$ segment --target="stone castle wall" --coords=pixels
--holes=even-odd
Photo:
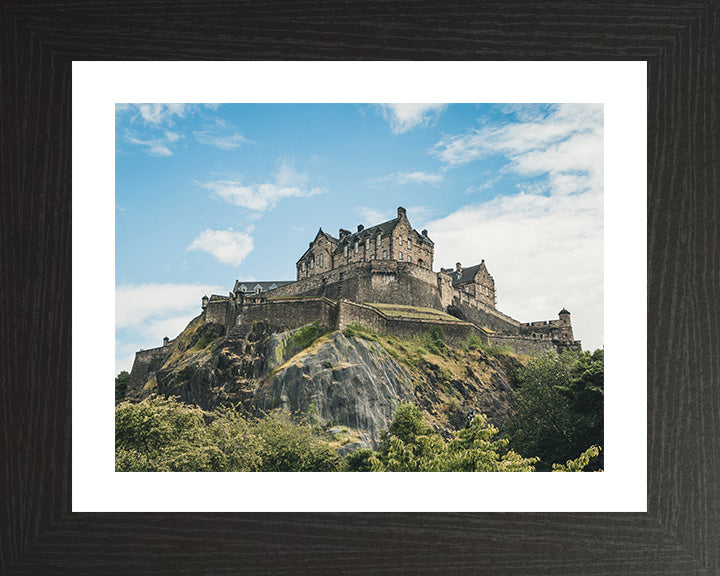
[[[335,300],[346,299],[362,302],[374,302],[396,304],[408,304],[442,310],[444,309],[439,291],[437,274],[411,263],[394,261],[371,261],[355,263],[289,284],[264,293],[263,297],[267,299],[292,296],[325,297]]]
[[[328,329],[335,329],[337,322],[337,308],[336,303],[326,298],[300,298],[302,299],[268,301],[260,303],[251,303],[239,305],[237,309],[237,319],[234,326],[241,330],[248,328],[256,322],[263,321],[267,322],[274,331],[288,331],[309,324],[318,320],[320,325]]]
[[[170,355],[170,349],[166,346],[138,351],[135,356],[129,379],[126,395],[129,396],[146,382],[149,374],[157,372],[163,365]]]
[[[472,334],[481,338],[483,342],[488,342],[488,333],[468,322],[454,321],[409,319],[391,317],[371,306],[345,300],[334,302],[326,298],[298,298],[300,299],[276,300],[244,304],[237,307],[237,318],[233,331],[245,332],[256,322],[265,321],[274,331],[285,331],[295,329],[319,320],[320,325],[329,330],[342,330],[355,322],[381,333],[407,339],[424,336],[432,327],[441,327],[445,336],[445,341],[452,346],[458,346]]]
[[[519,334],[521,331],[521,323],[494,308],[479,301],[472,296],[454,288],[453,290],[452,305],[460,312],[463,318],[484,327],[496,332],[502,332],[512,334]]]
[[[537,356],[557,349],[557,345],[551,340],[546,338],[538,339],[534,339],[518,335],[491,334],[489,337],[489,344],[496,346],[503,346],[508,345],[515,352],[519,354],[524,354],[532,356]]]
[[[455,347],[460,346],[472,333],[481,338],[483,342],[489,342],[487,333],[471,323],[436,320],[407,319],[391,317],[368,305],[342,300],[339,305],[337,329],[342,330],[348,326],[355,323],[371,328],[377,332],[394,336],[405,339],[410,339],[424,336],[432,327],[441,327],[447,343]]]
[[[485,341],[510,345],[516,352],[534,355],[554,349],[581,349],[580,341],[574,341],[568,314],[567,321],[555,320],[523,324],[462,290],[452,287],[452,279],[448,274],[434,272],[406,262],[392,261],[359,262],[294,282],[259,295],[212,296],[206,307],[206,321],[238,329],[261,320],[269,321],[274,329],[285,331],[319,320],[328,329],[359,322],[379,332],[410,338],[424,334],[433,325],[442,326],[450,344],[457,345],[471,333],[477,333]],[[465,322],[461,323],[411,320],[389,317],[371,306],[362,306],[361,302],[411,305],[449,312]]]

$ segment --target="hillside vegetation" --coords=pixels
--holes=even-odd
[[[596,457],[603,442],[602,422],[603,382],[602,350],[592,354],[552,354],[536,359],[515,354],[507,348],[492,347],[471,336],[459,347],[448,347],[438,326],[419,338],[408,340],[380,334],[358,324],[347,327],[344,331],[327,333],[316,323],[284,333],[275,333],[261,321],[245,332],[226,335],[220,327],[195,320],[169,347],[167,360],[141,382],[131,381],[125,372],[116,379],[117,470],[355,470],[569,470],[602,468],[602,456]],[[402,433],[398,417],[416,423],[413,434]]]

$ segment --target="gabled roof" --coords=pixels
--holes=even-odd
[[[380,233],[384,236],[390,234],[397,224],[400,218],[396,218],[348,235],[339,240],[340,243],[334,252],[340,252],[342,244],[346,242],[352,245],[357,240],[360,242],[364,241],[365,237],[368,236],[373,237]]]
[[[320,227],[315,237],[311,244],[317,243],[318,238],[322,236],[328,239],[331,244],[338,244],[339,240],[331,235],[323,231]],[[297,263],[303,260],[308,254],[311,250],[311,247],[308,247],[306,250],[298,260]]]
[[[454,270],[447,272],[452,278],[452,286],[458,286],[473,281],[478,272],[484,268],[487,272],[484,261],[479,264],[474,266],[463,268],[461,269],[460,273]]]

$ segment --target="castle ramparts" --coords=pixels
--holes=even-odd
[[[228,331],[262,319],[283,330],[299,327],[298,322],[319,320],[328,327],[345,327],[345,317],[357,316],[357,320],[381,332],[407,334],[428,329],[427,321],[412,324],[388,317],[370,305],[374,303],[409,305],[446,312],[460,321],[447,327],[448,334],[477,332],[486,342],[509,345],[518,352],[536,354],[548,350],[582,349],[580,341],[574,340],[569,312],[562,308],[557,320],[523,323],[496,309],[495,283],[484,262],[465,268],[458,262],[454,268],[443,268],[437,273],[432,271],[434,244],[425,229],[420,233],[411,227],[404,209],[400,206],[397,218],[366,229],[360,224],[355,234],[341,228],[338,239],[320,230],[296,265],[298,279],[293,282],[254,283],[237,281],[228,296],[214,295],[202,298],[206,322],[224,325]],[[244,288],[251,285],[268,287],[250,292]]]

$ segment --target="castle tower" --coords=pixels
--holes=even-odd
[[[202,297],[201,304],[202,309],[204,310],[207,308],[208,302],[209,300],[207,296],[206,295]]]
[[[571,313],[567,310],[564,308],[559,312],[558,316],[561,323],[565,325],[570,326],[571,324]]]

